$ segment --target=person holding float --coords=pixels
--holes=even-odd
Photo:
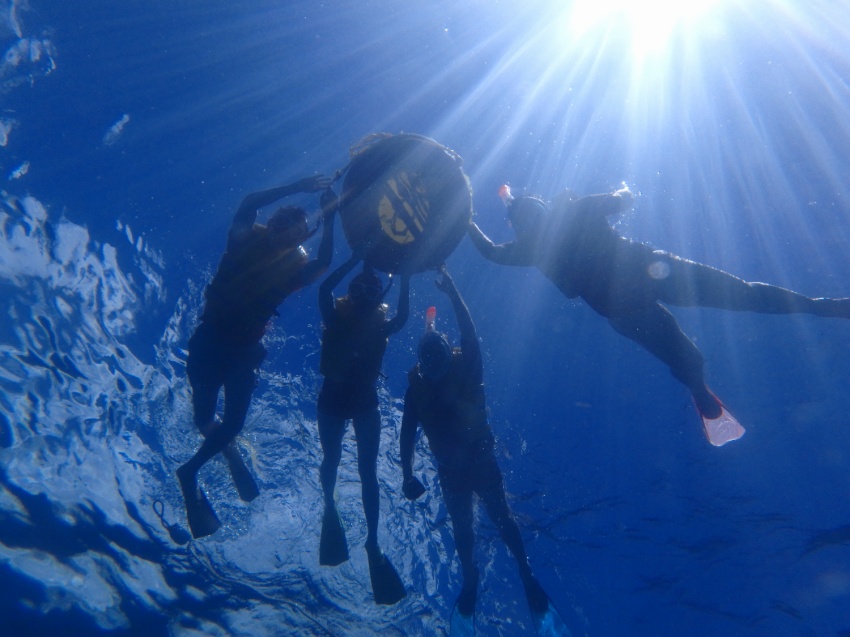
[[[388,605],[398,603],[406,594],[403,583],[388,557],[378,547],[380,496],[377,474],[381,424],[376,386],[389,337],[402,329],[409,315],[409,275],[439,265],[461,241],[471,216],[471,192],[458,155],[432,140],[416,135],[375,135],[364,140],[352,152],[352,161],[338,176],[345,172],[339,207],[343,230],[354,255],[321,283],[318,300],[323,324],[320,371],[324,378],[318,401],[318,427],[323,456],[320,472],[324,501],[319,561],[322,565],[335,566],[349,559],[347,540],[336,502],[335,489],[346,423],[352,420],[356,439],[363,507],[367,523],[366,548],[375,603]],[[389,320],[383,300],[390,286],[384,287],[378,272],[402,275],[397,315]],[[364,268],[348,283],[348,294],[334,300],[333,292],[362,259]]]
[[[747,282],[725,272],[618,235],[606,219],[632,208],[634,196],[626,185],[611,193],[576,198],[569,189],[560,193],[550,205],[534,196],[513,197],[508,186],[503,186],[499,193],[506,207],[516,237],[513,242],[495,245],[473,221],[467,231],[478,251],[488,260],[504,265],[535,266],[569,298],[580,297],[596,312],[606,318],[616,331],[639,344],[669,367],[673,375],[690,390],[706,436],[711,444],[719,446],[742,437],[745,430],[707,386],[704,377],[704,359],[696,346],[685,334],[664,304],[688,307],[696,306],[774,314],[805,313],[823,317],[850,318],[850,298],[810,298],[778,286]]]
[[[412,473],[417,430],[421,425],[436,461],[441,492],[452,523],[456,550],[462,568],[463,584],[450,619],[450,636],[464,637],[475,635],[475,614],[479,577],[473,554],[475,536],[474,525],[473,497],[477,495],[516,562],[537,633],[542,636],[565,637],[571,633],[532,572],[520,530],[507,502],[503,477],[494,453],[494,436],[488,422],[483,379],[483,364],[480,345],[470,313],[447,270],[443,267],[435,285],[450,299],[460,332],[460,347],[453,348],[445,335],[435,329],[436,308],[431,307],[426,314],[426,329],[418,344],[418,363],[409,371],[400,436],[400,451],[403,479],[403,494],[410,500],[418,499],[425,491],[424,484]]]
[[[243,427],[257,379],[257,370],[267,354],[262,340],[269,322],[277,313],[278,306],[291,294],[317,280],[330,264],[333,252],[333,216],[337,208],[337,197],[329,188],[331,179],[316,175],[291,184],[253,193],[245,197],[235,214],[227,239],[226,250],[211,282],[205,290],[206,303],[198,326],[188,343],[187,373],[191,387],[194,423],[205,439],[193,457],[177,469],[177,473],[187,512],[188,523],[193,537],[200,538],[216,532],[221,524],[213,508],[198,483],[198,473],[202,466],[220,452],[225,457],[240,498],[247,502],[257,497],[259,490],[234,440]],[[321,191],[324,226],[318,257],[310,261],[302,244],[317,231],[309,229],[306,212],[300,207],[285,205],[273,213],[265,225],[257,223],[258,210],[294,194]],[[218,398],[223,387],[224,393],[223,418],[216,415]]]
[[[387,319],[387,306],[382,302],[390,286],[384,287],[379,277],[368,264],[349,282],[347,295],[334,300],[333,291],[360,261],[360,254],[356,254],[326,278],[319,289],[319,306],[323,324],[320,363],[320,371],[324,379],[318,398],[318,430],[323,453],[320,475],[324,498],[324,509],[320,545],[320,564],[334,567],[349,559],[345,532],[336,506],[335,489],[338,468],[342,454],[342,443],[347,421],[352,420],[356,439],[358,468],[361,482],[362,501],[367,524],[366,548],[374,598],[377,604],[393,605],[405,597],[405,589],[391,562],[381,551],[378,544],[380,497],[377,468],[381,429],[377,383],[389,337],[401,330],[408,318],[409,300],[409,276],[402,276],[397,315],[391,319]]]

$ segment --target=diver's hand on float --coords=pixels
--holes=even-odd
[[[322,191],[320,198],[320,203],[323,219],[326,220],[333,216],[337,212],[339,203],[336,193],[328,187]]]
[[[313,176],[305,178],[295,183],[294,186],[299,192],[316,192],[320,190],[329,188],[332,182],[331,178],[321,175],[313,175]]]
[[[426,492],[426,489],[419,479],[414,476],[406,477],[403,482],[402,489],[404,496],[408,499],[412,501],[417,499]]]
[[[622,206],[623,210],[627,210],[633,206],[634,200],[634,196],[628,186],[624,182],[622,187],[614,192],[612,196],[622,199]]]

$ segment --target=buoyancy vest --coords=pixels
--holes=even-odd
[[[421,375],[418,365],[409,371],[408,380],[418,412],[419,420],[428,439],[431,449],[438,461],[445,463],[453,463],[457,457],[465,452],[466,448],[492,436],[492,432],[487,421],[486,403],[484,385],[469,378],[462,360],[462,350],[454,348],[451,367],[443,378],[435,382],[426,381]]]
[[[246,343],[262,339],[267,322],[277,314],[277,308],[287,296],[299,288],[298,274],[307,261],[307,253],[302,246],[282,250],[269,243],[266,228],[253,227],[247,237],[238,241],[223,256],[215,276],[205,291],[206,303],[202,320],[213,324],[233,340]]]
[[[335,299],[334,318],[331,324],[323,327],[320,366],[320,372],[327,378],[339,382],[349,382],[366,385],[377,382],[388,340],[385,331],[387,304],[380,304],[373,309],[363,312],[358,310],[347,296]]]

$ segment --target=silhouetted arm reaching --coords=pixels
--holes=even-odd
[[[401,330],[408,320],[409,314],[409,300],[410,278],[410,274],[401,274],[401,284],[399,294],[399,300],[397,312],[394,318],[387,322],[385,328],[385,332],[387,336],[391,335]]]
[[[502,265],[529,266],[535,265],[533,251],[518,241],[501,244],[496,244],[488,237],[481,230],[474,222],[470,221],[468,228],[468,235],[477,249],[485,259]]]
[[[323,225],[322,236],[316,259],[310,260],[299,273],[299,287],[305,287],[313,282],[326,271],[332,262],[333,254],[333,235],[335,215],[338,208],[338,200],[335,193],[329,188],[322,193],[320,201],[322,212]]]
[[[441,277],[434,284],[450,298],[461,336],[461,347],[464,362],[467,366],[470,379],[474,382],[483,382],[483,366],[481,350],[474,324],[468,309],[446,268],[442,266],[440,270]]]
[[[330,186],[331,179],[320,175],[306,178],[290,184],[252,193],[246,196],[241,203],[235,214],[228,238],[237,238],[251,230],[256,222],[258,210],[283,198],[299,192],[314,192]]]
[[[573,204],[573,210],[575,215],[589,215],[602,217],[606,217],[621,213],[630,209],[634,202],[634,196],[626,185],[613,193],[601,194],[586,196],[576,200]]]
[[[355,251],[351,258],[330,274],[320,285],[318,303],[323,322],[328,326],[334,318],[334,302],[333,291],[351,270],[360,262],[362,258],[359,253]]]
[[[419,422],[418,409],[412,389],[408,386],[404,401],[404,409],[400,432],[400,454],[403,476],[402,491],[407,499],[414,500],[421,496],[426,490],[420,480],[413,475],[413,464],[415,451],[416,437]]]

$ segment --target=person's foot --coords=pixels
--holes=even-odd
[[[391,562],[382,552],[376,543],[370,541],[366,546],[370,575],[375,603],[381,605],[392,605],[402,600],[406,595],[406,590],[397,572]]]
[[[254,479],[244,461],[242,457],[239,449],[235,443],[232,443],[223,449],[223,454],[226,458],[232,479],[241,499],[245,502],[250,502],[260,495],[259,489]]]
[[[180,483],[184,497],[193,495],[197,488],[197,477],[195,473],[191,471],[187,464],[183,464],[176,470],[176,474]]]
[[[181,465],[176,472],[184,499],[187,513],[187,520],[193,537],[197,539],[213,534],[220,528],[221,524],[212,507],[197,483],[197,475],[186,465]]]
[[[744,436],[745,430],[717,397],[707,387],[703,386],[702,390],[693,392],[693,399],[702,421],[704,433],[709,442],[715,446],[721,446]]]
[[[545,613],[549,607],[549,600],[547,595],[539,583],[533,575],[530,574],[522,578],[529,607],[532,613],[538,615]]]
[[[692,392],[694,403],[702,418],[710,420],[714,420],[720,416],[722,412],[722,405],[718,398],[706,387],[704,387],[700,390]]]
[[[348,560],[349,556],[345,533],[335,505],[326,505],[323,516],[320,540],[320,564],[324,566],[336,566]]]

